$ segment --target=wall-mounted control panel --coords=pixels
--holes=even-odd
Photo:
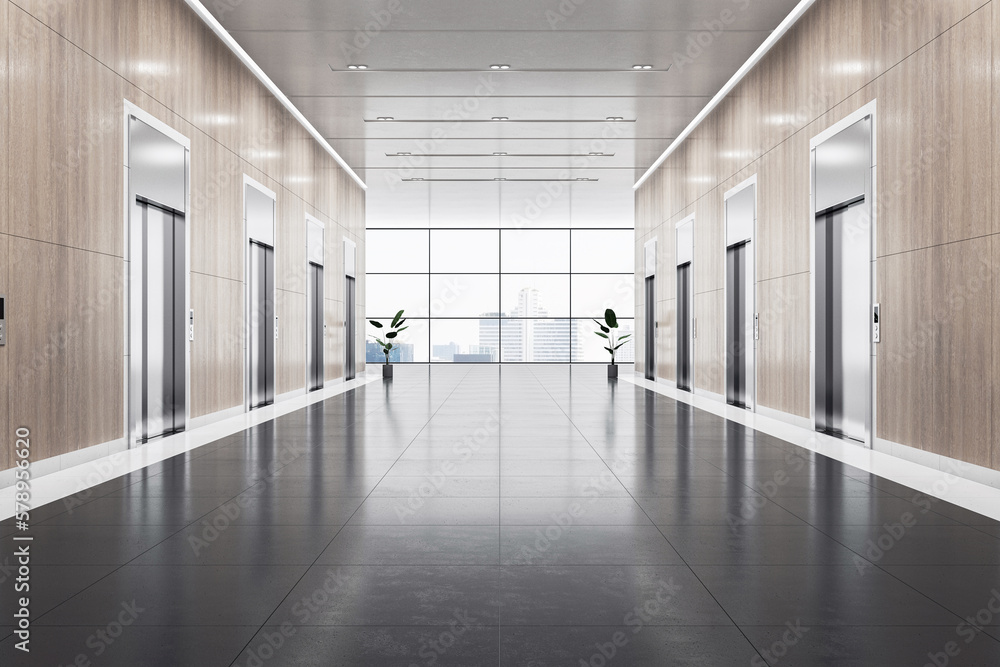
[[[6,345],[6,315],[5,311],[6,303],[6,298],[4,295],[0,295],[0,346]]]
[[[872,327],[873,343],[880,343],[881,336],[880,333],[880,304],[873,304],[873,314]]]
[[[188,341],[194,341],[194,310],[190,308],[189,312],[188,333]]]

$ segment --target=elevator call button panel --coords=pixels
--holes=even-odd
[[[0,346],[6,345],[6,330],[5,307],[6,298],[4,295],[0,295]]]

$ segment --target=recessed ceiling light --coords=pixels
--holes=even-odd
[[[389,122],[394,120],[394,118],[393,117],[385,116],[379,116],[381,117],[377,117],[377,121]]]
[[[510,65],[504,64],[494,64],[490,66],[491,71],[492,70],[508,70],[510,69]]]
[[[363,64],[349,64],[348,67],[349,70],[364,70],[368,69],[368,66]]]
[[[654,67],[653,66],[648,64],[637,64],[632,66],[633,71],[634,70],[650,70]]]
[[[509,119],[508,117],[504,116],[496,116],[491,118],[494,121],[508,121]]]
[[[615,122],[624,120],[623,117],[612,116],[605,119],[608,121]]]
[[[591,152],[590,151],[589,156],[602,156],[605,154],[601,152]]]
[[[506,156],[509,154],[506,152],[494,152],[493,155],[496,156]]]
[[[413,154],[409,152],[399,152],[395,155],[400,156],[410,156]]]

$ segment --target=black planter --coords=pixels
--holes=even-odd
[[[618,379],[618,366],[615,364],[608,364],[608,379]]]
[[[385,379],[393,379],[393,369],[394,367],[390,364],[386,364],[382,366],[382,377]]]

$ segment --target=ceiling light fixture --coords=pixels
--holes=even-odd
[[[508,179],[499,177],[498,178],[494,178],[495,181],[505,181]]]
[[[619,122],[624,120],[624,117],[611,116],[606,118],[607,121],[612,122]]]
[[[494,64],[490,66],[491,71],[492,70],[508,70],[510,69],[510,65],[504,64]]]
[[[645,64],[637,64],[632,66],[633,71],[634,70],[650,70],[654,67],[651,65]]]
[[[362,64],[349,64],[348,67],[349,70],[367,70],[369,66]]]
[[[509,118],[505,116],[495,116],[491,118],[493,119],[491,120],[499,122],[507,121],[510,119]]]
[[[379,116],[381,117],[377,117],[377,121],[386,122],[390,122],[394,120],[394,118],[393,117],[385,116]]]
[[[493,155],[496,156],[506,156],[509,154],[506,152],[494,152]]]

